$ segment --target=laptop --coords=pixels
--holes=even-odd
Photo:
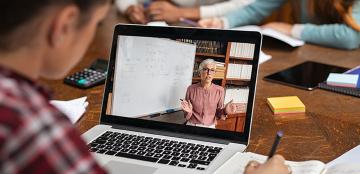
[[[102,166],[111,173],[163,174],[212,173],[233,155],[237,152],[244,152],[249,142],[259,59],[262,37],[260,33],[247,31],[235,31],[178,27],[162,27],[120,24],[115,26],[100,119],[100,124],[92,128],[83,134],[91,152]],[[238,106],[245,106],[237,110],[238,114],[229,116],[225,121],[210,117],[217,124],[211,125],[201,121],[194,124],[190,124],[181,108],[181,100],[185,99],[188,86],[200,82],[197,69],[201,61],[210,58],[215,60],[217,65],[215,77],[212,82],[217,85],[223,87],[225,92],[224,101],[220,101],[226,103],[231,100]],[[227,80],[216,75],[222,76],[227,73]],[[190,121],[196,119],[191,116]]]

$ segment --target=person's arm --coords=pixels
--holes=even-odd
[[[200,6],[200,17],[201,19],[215,17],[219,17],[223,16],[228,13],[235,10],[245,6],[255,1],[256,0],[228,0],[228,1],[217,3],[212,5],[208,5]]]
[[[230,13],[223,18],[224,20],[224,28],[232,28],[238,26],[244,25],[257,24],[261,22],[264,18],[270,15],[273,11],[281,6],[286,0],[256,0],[256,1],[250,4],[249,5],[234,11]]]
[[[156,1],[152,3],[151,4],[147,10],[148,11],[148,15],[151,16],[151,19],[157,21],[165,21],[169,23],[174,23],[179,22],[180,18],[185,18],[194,20],[198,20],[200,17],[199,7],[180,7],[168,1]]]
[[[292,36],[296,37],[306,42],[311,43],[332,47],[336,48],[347,49],[349,50],[359,48],[360,42],[360,32],[356,31],[345,24],[328,24],[324,25],[306,24],[301,25],[295,25],[292,30]]]
[[[291,32],[292,36],[298,38],[307,42],[327,46],[338,48],[347,49],[354,49],[359,48],[360,42],[360,32],[356,31],[350,27],[345,24],[329,24],[323,25],[305,24],[299,25],[294,25]],[[352,16],[357,22],[360,26],[360,1],[357,1],[354,5],[352,11]]]
[[[33,108],[26,107],[19,105],[22,109],[0,105],[0,113],[2,118],[0,122],[0,143],[1,147],[0,152],[9,165],[4,165],[1,171],[7,171],[10,173],[49,173],[53,174],[72,173],[81,173],[102,174],[106,173],[95,160],[89,151],[87,146],[78,132],[70,122],[66,116],[57,111],[46,109],[40,110],[43,112],[35,112]]]
[[[185,110],[184,112],[184,116],[186,120],[189,120],[191,117],[193,113],[193,111],[192,110],[187,112]],[[185,99],[189,104],[189,106],[190,104],[192,109],[192,104],[191,106],[190,99],[190,92],[188,87],[186,94]]]
[[[119,11],[123,14],[125,14],[125,13],[127,10],[131,5],[135,5],[139,3],[138,2],[137,0],[115,0],[115,4]]]
[[[226,114],[224,104],[224,97],[225,93],[223,88],[220,92],[220,96],[221,96],[217,104],[217,107],[215,115],[217,119],[222,119],[220,118],[226,119],[223,117],[226,117]]]

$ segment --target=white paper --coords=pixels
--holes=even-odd
[[[331,167],[326,170],[325,174],[359,174],[360,172],[360,168],[359,161],[352,161],[352,163],[348,163],[339,165],[336,165]]]
[[[338,164],[349,163],[356,163],[360,165],[360,145],[359,145],[345,153],[332,161],[326,164],[326,168],[329,168]]]
[[[60,110],[62,112],[69,118],[72,123],[76,123],[85,112],[88,105],[88,102],[86,102],[87,97],[82,97],[80,98],[67,101],[63,101],[55,100],[50,101],[50,103]]]
[[[232,30],[251,31],[257,31],[263,34],[263,35],[271,37],[279,40],[284,42],[293,47],[296,47],[304,45],[305,43],[304,41],[297,39],[282,33],[270,28],[264,28],[264,29],[258,26],[250,25],[246,26],[245,26],[234,28]]]
[[[164,21],[153,21],[148,23],[145,25],[152,26],[170,26]]]
[[[271,59],[272,57],[272,56],[267,54],[262,51],[260,51],[259,62],[259,64],[261,64]]]
[[[238,152],[221,166],[221,167],[217,169],[214,174],[243,174],[245,168],[249,161],[254,160],[262,163],[266,161],[267,157],[267,156],[257,154],[248,152],[246,153],[242,153]],[[285,163],[290,166],[292,170],[292,174],[320,174],[324,167],[324,166],[323,162],[313,160],[311,161],[296,162],[290,161],[286,161]]]

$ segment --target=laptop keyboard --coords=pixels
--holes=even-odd
[[[190,143],[150,137],[107,131],[88,144],[91,152],[134,159],[157,163],[186,168],[201,170],[205,170],[222,149],[221,147],[207,146],[199,144]]]

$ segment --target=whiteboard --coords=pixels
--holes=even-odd
[[[142,37],[134,36],[119,36],[118,43],[113,87],[112,110],[112,115],[128,117],[138,117],[161,112],[171,109],[180,109],[180,99],[184,99],[187,88],[192,83],[193,69],[196,49],[196,45],[192,44],[184,43],[173,40],[161,38]]]

